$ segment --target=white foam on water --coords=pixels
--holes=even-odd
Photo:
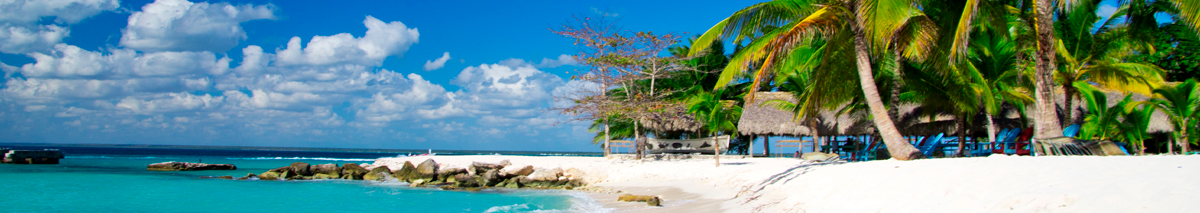
[[[521,212],[521,210],[528,210],[530,207],[526,204],[511,204],[513,205],[499,206],[493,206],[483,212],[486,213],[501,213],[501,212],[505,213],[510,212]]]
[[[178,159],[180,158],[172,157],[154,157],[150,156],[142,157],[120,157],[100,156],[65,156],[65,158],[72,159]]]
[[[231,160],[309,160],[332,161],[368,161],[372,162],[377,159],[352,158],[333,158],[311,157],[255,157],[253,158],[225,158]]]

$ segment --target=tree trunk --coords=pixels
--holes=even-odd
[[[955,155],[958,157],[966,157],[965,147],[966,141],[965,142],[966,136],[966,132],[967,125],[965,117],[960,117],[958,120],[958,134],[957,138],[958,142],[958,153]]]
[[[606,157],[611,154],[610,140],[608,119],[606,118],[605,117],[604,126],[604,138],[603,142],[604,154]]]
[[[854,36],[854,42],[856,54],[857,73],[858,73],[861,87],[873,118],[872,120],[888,148],[889,153],[895,158],[899,160],[907,160],[920,159],[924,158],[923,154],[916,148],[906,142],[900,132],[898,131],[883,105],[882,101],[877,89],[869,59],[868,52],[868,48],[864,30],[861,24],[861,16],[855,16],[855,20],[850,22]]]
[[[720,163],[719,161],[720,157],[720,146],[719,139],[715,136],[713,137],[714,141],[714,158],[716,163],[715,167],[719,167]]]
[[[1063,85],[1065,99],[1066,101],[1065,106],[1066,112],[1064,120],[1061,122],[1060,127],[1065,128],[1076,122],[1074,112],[1075,114],[1074,102],[1076,94],[1078,93],[1075,88],[1071,85]]]
[[[893,69],[893,83],[890,96],[890,100],[889,104],[891,105],[888,109],[888,115],[892,118],[899,120],[900,118],[898,112],[900,105],[899,94],[900,96],[903,75],[902,66],[901,67],[902,60],[900,51],[896,49],[892,51],[895,56],[894,60],[895,66]]]
[[[990,142],[995,142],[996,138],[996,134],[995,126],[992,114],[985,111],[985,115],[987,120],[987,124],[988,140]]]
[[[1053,30],[1053,21],[1054,7],[1051,3],[1051,0],[1035,0],[1035,17],[1037,40],[1035,83],[1035,126],[1034,139],[1041,139],[1057,137],[1062,137],[1062,128],[1057,117],[1052,88],[1053,84],[1053,72],[1056,71],[1055,38]]]
[[[814,118],[810,118],[809,121],[809,126],[812,136],[812,138],[814,146],[814,152],[820,152],[825,151],[820,149],[822,146],[826,145],[820,136],[816,123],[817,120]]]
[[[634,142],[636,155],[636,159],[639,160],[643,159],[644,153],[644,149],[645,145],[643,143],[642,145],[642,140],[639,140],[640,135],[639,133],[638,122],[636,119],[634,122],[634,137],[635,135]]]
[[[766,136],[762,137],[764,138],[764,144],[763,142],[764,150],[764,156],[766,157],[770,157],[769,140],[769,136],[764,135]]]
[[[1189,137],[1187,131],[1188,128],[1184,127],[1186,128],[1183,128],[1180,135],[1181,135],[1180,145],[1182,154],[1187,155],[1190,150]]]
[[[1173,149],[1173,148],[1175,144],[1169,143],[1167,143],[1168,154],[1174,154]],[[1174,139],[1174,143],[1180,143],[1178,142],[1182,140],[1180,140],[1178,135],[1176,134],[1175,138]]]

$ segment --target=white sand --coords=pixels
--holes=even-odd
[[[886,160],[855,163],[815,164],[793,159],[722,159],[722,166],[715,168],[712,160],[642,161],[609,160],[601,157],[539,157],[494,156],[436,156],[431,158],[445,166],[464,167],[474,161],[495,163],[508,158],[514,165],[531,165],[541,168],[575,168],[583,170],[591,191],[599,191],[591,196],[618,212],[1194,212],[1200,210],[1193,202],[1200,199],[1200,156],[1044,157],[1021,157],[997,155],[984,158],[961,158],[907,161]],[[644,195],[662,195],[665,207],[649,207],[639,203],[615,203],[616,191]],[[397,168],[405,161],[421,162],[430,157],[380,158],[374,165],[396,165],[389,168]]]

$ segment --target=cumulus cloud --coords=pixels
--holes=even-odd
[[[449,52],[444,52],[442,57],[432,60],[426,61],[426,62],[422,68],[426,71],[430,71],[439,69],[443,68],[446,62],[450,59],[451,59]]]
[[[119,7],[119,0],[9,0],[7,1],[0,1],[0,21],[4,22],[23,23],[33,23],[38,21],[42,17],[56,17],[56,22],[71,24],[75,23],[104,11],[114,10]]]
[[[446,91],[442,86],[430,82],[419,75],[412,73],[407,76],[407,79],[398,79],[405,82],[406,86],[400,86],[400,89],[389,91],[382,91],[374,93],[364,109],[358,111],[358,116],[372,123],[372,125],[382,125],[387,122],[400,120],[411,118],[413,113],[421,113],[421,116],[428,118],[434,117],[438,113],[428,112],[428,108],[444,103],[447,105],[454,100],[455,95]]]
[[[116,104],[117,109],[126,110],[138,114],[146,114],[170,112],[189,110],[206,109],[218,108],[224,101],[224,97],[205,94],[201,96],[184,93],[168,93],[152,96],[145,100],[131,97],[126,97]]]
[[[32,52],[42,52],[48,50],[53,46],[61,42],[63,38],[68,36],[69,30],[63,27],[52,25],[47,25],[31,28],[20,26],[12,25],[8,23],[0,23],[0,52],[14,54],[20,54]]]
[[[220,75],[227,71],[231,60],[226,57],[218,58],[212,52],[170,52],[138,53],[132,50],[121,49],[113,50],[107,54],[86,50],[75,46],[60,43],[54,46],[54,50],[50,54],[34,53],[29,55],[37,62],[21,66],[21,73],[27,77],[44,78],[57,78],[72,79],[81,78],[104,79],[116,79],[142,77],[161,77],[197,74]]]
[[[387,57],[393,55],[399,55],[407,51],[410,46],[418,42],[419,34],[416,28],[408,28],[402,23],[397,21],[386,23],[368,15],[363,23],[368,29],[365,36],[357,38],[348,33],[343,33],[330,36],[314,36],[308,43],[306,47],[301,47],[301,39],[297,37],[292,37],[287,44],[286,49],[276,50],[276,61],[285,65],[328,65],[338,63],[351,63],[355,64],[377,66]]]
[[[142,7],[142,11],[135,12],[129,17],[127,26],[124,30],[120,41],[120,45],[133,49],[144,51],[210,51],[221,52],[236,46],[238,42],[247,38],[246,33],[241,27],[239,23],[262,19],[275,19],[274,7],[270,5],[240,5],[236,6],[225,3],[218,3],[210,4],[205,2],[195,3],[184,0],[158,0]]]

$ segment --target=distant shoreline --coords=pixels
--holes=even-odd
[[[209,146],[187,145],[163,145],[141,144],[67,144],[45,143],[10,143],[0,142],[0,148],[13,146],[22,147],[52,147],[89,148],[124,148],[147,149],[176,149],[199,150],[231,150],[254,151],[283,151],[306,152],[338,152],[361,153],[425,153],[430,150],[424,149],[374,149],[352,148],[330,148],[308,147],[267,147],[245,146]],[[580,152],[558,151],[517,151],[485,150],[436,150],[435,148],[434,153],[441,155],[477,155],[481,153],[493,153],[503,155],[526,155],[534,153],[557,154],[584,155],[603,155],[599,152]]]

